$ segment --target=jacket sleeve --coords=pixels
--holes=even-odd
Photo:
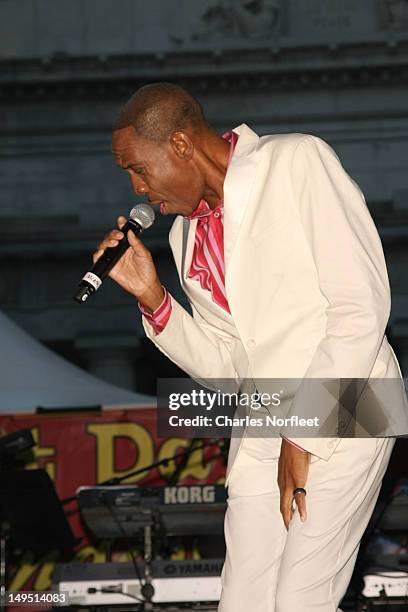
[[[238,377],[231,359],[231,348],[232,336],[206,323],[192,305],[193,317],[170,295],[172,304],[171,313],[166,326],[160,334],[156,335],[153,328],[143,316],[142,321],[146,334],[159,350],[190,376],[198,382],[206,387],[217,390],[221,381],[225,389],[237,391],[239,386]]]
[[[143,315],[146,319],[151,325],[155,334],[156,335],[162,332],[166,325],[168,321],[171,314],[171,308],[172,308],[170,295],[167,290],[163,285],[164,294],[165,294],[163,299],[161,303],[153,313],[149,312],[139,301],[139,308]]]
[[[316,269],[320,291],[326,300],[326,331],[318,345],[292,404],[289,414],[304,417],[319,416],[321,426],[315,438],[293,438],[294,430],[286,426],[280,433],[296,442],[303,448],[324,459],[328,460],[347,428],[347,414],[344,422],[338,419],[338,398],[332,389],[339,389],[340,379],[368,379],[381,345],[390,313],[390,291],[385,261],[380,239],[360,189],[343,168],[337,156],[328,144],[316,136],[305,135],[297,146],[293,158],[293,198]],[[310,379],[328,379],[333,382],[328,392],[322,385],[314,385],[318,397],[310,393]]]

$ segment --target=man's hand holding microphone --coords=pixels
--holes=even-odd
[[[81,281],[74,297],[78,302],[82,303],[99,288],[105,278],[109,276],[125,290],[136,297],[142,306],[151,312],[157,309],[163,300],[165,293],[158,277],[155,265],[150,252],[136,234],[140,234],[154,223],[154,211],[148,204],[140,204],[132,209],[128,220],[123,216],[118,217],[117,222],[118,227],[107,234],[98,246],[92,257],[94,265],[90,271],[85,274]]]
[[[156,268],[150,252],[139,238],[134,234],[132,230],[128,230],[127,234],[127,238],[130,248],[127,249],[110,271],[109,276],[125,290],[136,297],[143,307],[153,312],[160,304],[164,297],[164,291],[157,274]],[[125,226],[127,219],[121,215],[117,220],[118,229],[114,229],[108,234],[104,238],[93,255],[93,261],[95,264],[108,248],[116,247],[124,237],[124,233],[120,230]]]

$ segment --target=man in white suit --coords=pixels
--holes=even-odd
[[[390,308],[390,291],[381,242],[360,190],[343,169],[334,151],[322,139],[306,134],[282,134],[260,137],[244,124],[235,129],[235,149],[209,126],[197,101],[179,87],[169,84],[156,84],[140,89],[123,108],[114,127],[112,148],[117,163],[129,173],[134,191],[160,206],[162,214],[177,214],[170,233],[170,242],[183,289],[191,303],[192,317],[167,291],[159,278],[150,254],[141,241],[129,233],[130,247],[110,275],[140,302],[146,334],[161,351],[195,380],[227,379],[253,381],[253,388],[265,392],[271,379],[357,379],[392,378],[402,381],[398,363],[385,335]],[[396,427],[401,435],[408,433],[406,401],[398,407],[390,406],[386,422],[373,438],[355,439],[347,436],[348,420],[339,423],[333,435],[322,434],[317,437],[295,437],[291,428],[281,428],[279,437],[242,436],[231,440],[227,472],[229,499],[225,522],[227,554],[222,574],[220,612],[334,612],[347,589],[363,533],[374,507],[393,446]],[[189,274],[197,235],[197,207],[204,201],[209,209],[222,211],[225,308],[214,300],[214,295]],[[315,408],[298,394],[286,414],[312,417]],[[112,230],[99,245],[94,260],[124,236],[120,230]],[[164,324],[156,325],[165,307],[167,311]],[[119,217],[117,225],[121,228],[126,219]]]

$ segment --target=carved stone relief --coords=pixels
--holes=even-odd
[[[216,38],[236,38],[259,39],[266,38],[280,30],[282,15],[281,0],[216,0],[209,4],[201,15],[199,24],[192,34],[191,40],[206,40]]]
[[[395,31],[408,29],[408,0],[377,0],[377,4],[380,29],[395,30]]]

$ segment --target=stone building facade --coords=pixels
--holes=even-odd
[[[187,87],[202,103],[210,120],[220,132],[244,122],[260,134],[296,131],[315,134],[328,141],[362,189],[381,236],[389,270],[393,304],[387,333],[398,354],[403,371],[408,375],[408,2],[404,0],[120,0],[0,0],[0,260],[0,308],[37,338],[103,378],[145,392],[154,392],[155,377],[177,373],[144,337],[136,302],[110,282],[87,304],[79,307],[71,297],[81,275],[90,265],[90,255],[101,238],[137,201],[126,174],[115,167],[110,152],[110,127],[120,105],[142,84],[157,81],[172,81]],[[170,219],[160,218],[144,237],[155,258],[162,279],[177,298],[182,299],[167,241]]]

